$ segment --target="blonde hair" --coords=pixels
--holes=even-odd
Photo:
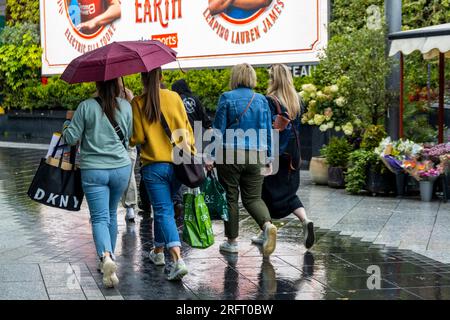
[[[294,86],[293,79],[290,69],[286,65],[280,64],[275,64],[270,68],[269,73],[270,77],[268,91],[268,96],[273,95],[277,97],[284,106],[285,106],[290,117],[292,119],[296,118],[299,114],[301,109],[299,96]]]
[[[256,87],[257,83],[257,78],[256,73],[253,67],[250,64],[244,63],[243,64],[239,64],[233,67],[231,73],[230,86],[232,90],[242,86],[247,87],[252,89]]]

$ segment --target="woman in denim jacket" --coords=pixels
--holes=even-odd
[[[271,222],[271,218],[267,207],[261,198],[261,194],[264,175],[271,171],[272,151],[271,153],[272,135],[271,113],[267,100],[263,95],[255,93],[253,89],[256,85],[256,71],[248,64],[241,64],[235,66],[232,70],[230,87],[233,91],[225,92],[220,98],[213,127],[222,140],[221,148],[217,152],[215,159],[219,180],[226,190],[229,214],[229,221],[225,223],[225,235],[229,239],[220,245],[220,251],[228,253],[238,253],[237,239],[239,234],[239,207],[238,203],[240,190],[243,205],[264,233],[263,254],[268,257],[275,250],[276,244],[277,229]],[[212,165],[207,165],[208,170],[212,170]]]

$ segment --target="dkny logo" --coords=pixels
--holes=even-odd
[[[73,196],[71,197],[67,195],[61,195],[53,193],[47,194],[43,189],[39,188],[38,188],[33,198],[34,200],[39,201],[45,201],[45,203],[50,204],[56,207],[63,208],[68,208],[69,206],[69,202],[72,202],[72,205],[74,209],[78,207],[79,203],[79,199],[76,198],[78,197]]]

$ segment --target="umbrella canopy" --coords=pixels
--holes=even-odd
[[[439,53],[444,53],[448,59],[450,57],[450,23],[423,28],[393,33],[389,35],[389,39],[392,40],[389,56],[392,56],[399,52],[407,55],[416,50],[420,51],[424,56],[425,59],[431,59],[439,56]]]
[[[177,53],[170,48],[158,41],[149,40],[147,41],[132,41],[114,42],[108,45],[82,55],[72,61],[67,67],[61,77],[65,81],[72,84],[74,83],[104,81],[142,72],[148,72],[165,64],[175,61]]]

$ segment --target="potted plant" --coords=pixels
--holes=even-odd
[[[309,171],[313,182],[318,185],[327,185],[328,183],[328,169],[329,167],[326,161],[326,158],[321,156],[322,157],[312,157],[310,163]]]
[[[328,171],[328,186],[336,188],[341,188],[345,187],[345,173],[347,166],[350,153],[353,149],[345,137],[337,138],[339,137],[332,137],[328,145],[323,147],[321,150],[321,155],[325,157],[326,161],[329,166]]]
[[[346,186],[346,191],[356,194],[365,189],[373,194],[384,193],[389,193],[393,188],[393,176],[386,168],[381,161],[378,155],[372,150],[359,149],[352,152],[349,157],[349,167],[345,178]]]

